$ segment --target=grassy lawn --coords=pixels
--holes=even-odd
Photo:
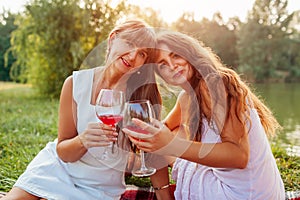
[[[58,100],[54,100],[41,98],[34,94],[33,90],[28,85],[24,85],[0,82],[0,111],[1,109],[0,121],[0,191],[8,191],[12,186],[18,177],[25,169],[28,164],[39,151],[45,146],[47,142],[54,140],[57,136]],[[300,190],[300,158],[288,156],[284,150],[275,145],[272,148],[287,191]],[[150,184],[149,179],[143,179],[132,177],[126,177],[126,183],[142,186],[149,186]]]

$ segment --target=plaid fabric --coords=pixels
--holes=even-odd
[[[156,200],[155,192],[153,188],[152,187],[146,188],[142,188],[132,185],[127,185],[127,187],[125,193],[121,196],[120,200],[152,200]]]
[[[136,186],[130,185],[128,185],[125,193],[121,196],[120,200],[156,200],[155,192],[154,192],[153,188],[140,188]],[[300,200],[300,191],[287,191],[286,194],[286,200]],[[170,188],[170,189],[173,193],[175,189],[175,185],[171,185]],[[0,198],[4,196],[5,196],[6,193],[4,192],[0,192]]]
[[[298,191],[287,191],[286,194],[286,200],[300,200],[300,190]]]
[[[128,185],[126,191],[122,196],[120,200],[156,200],[156,198],[155,193],[153,188],[142,188],[132,185]],[[286,199],[284,200],[300,200],[300,191],[287,191],[285,197],[286,195]],[[174,193],[176,185],[170,185],[170,191]]]
[[[131,185],[127,185],[127,187],[125,193],[121,196],[120,200],[157,200],[154,189],[151,187],[144,187],[142,188],[137,186]],[[171,183],[170,188],[171,193],[174,193],[176,185]]]

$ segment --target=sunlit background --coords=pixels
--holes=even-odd
[[[41,3],[50,2],[53,6],[54,19],[59,25],[55,28],[44,27],[45,33],[50,34],[54,42],[52,48],[47,45],[43,48],[50,48],[49,52],[54,51],[47,60],[56,63],[62,56],[55,57],[55,51],[72,52],[73,58],[69,58],[66,52],[66,60],[75,59],[73,63],[64,63],[71,66],[63,73],[70,74],[67,70],[76,68],[86,53],[98,44],[106,39],[106,35],[112,27],[114,23],[127,17],[139,17],[143,19],[153,27],[161,26],[188,33],[200,39],[220,56],[223,62],[233,68],[239,73],[244,75],[248,81],[255,83],[263,83],[268,85],[256,85],[257,89],[266,100],[285,130],[281,140],[286,144],[296,144],[300,149],[300,113],[295,108],[299,107],[294,98],[298,98],[299,92],[297,85],[293,87],[284,85],[287,83],[300,81],[299,53],[300,29],[300,0],[294,0],[260,0],[205,0],[122,0],[79,0],[81,9],[88,5],[93,12],[90,24],[75,31],[78,26],[67,26],[65,21],[76,20],[76,11],[71,11],[69,7],[64,15],[54,14],[57,10],[55,1],[11,0],[0,0],[0,12],[7,12],[25,14],[25,5],[31,6],[32,2]],[[27,37],[25,29],[29,27],[24,22],[20,24],[19,35],[21,47],[17,47],[19,37],[16,37],[15,48],[18,59],[23,59],[28,66],[36,66],[35,62],[29,63],[26,56],[32,52],[39,56],[37,51],[43,43],[31,43],[22,50],[22,37]],[[31,14],[38,16],[31,19],[34,26],[38,29],[46,23],[51,24],[51,11],[45,15],[38,15],[39,9],[33,9]],[[64,38],[63,40],[66,44],[79,45],[74,49],[64,49],[60,42],[65,35],[72,35],[72,31],[78,35],[82,34],[83,38],[90,37],[87,43],[77,38]],[[280,88],[285,88],[284,99],[277,98]],[[57,84],[51,91],[55,91],[54,97],[59,94],[61,85]],[[41,66],[31,73],[42,73],[45,66]],[[56,1],[57,5],[61,5],[76,1]],[[5,14],[0,17],[0,23],[5,24]],[[56,30],[60,30],[62,35],[56,38]],[[36,56],[35,61],[45,59],[41,53],[42,57]],[[88,21],[83,14],[79,20]],[[280,100],[286,100],[284,109]],[[282,6],[286,1],[288,6]],[[259,18],[253,19],[253,15]],[[90,30],[86,28],[91,25]],[[44,88],[47,91],[51,88]],[[258,9],[254,9],[255,4]],[[294,12],[293,17],[289,17]],[[46,38],[46,43],[50,43]],[[104,59],[94,59],[98,61]],[[36,80],[38,84],[41,80]],[[286,113],[286,109],[291,111]],[[44,87],[45,84],[39,83]],[[89,32],[87,36],[85,31]],[[45,38],[51,37],[45,35]],[[283,85],[275,85],[278,83]]]
[[[229,22],[230,19],[236,17],[241,21],[247,23],[247,18],[255,3],[255,0],[196,0],[176,0],[172,1],[166,0],[125,0],[127,7],[121,9],[129,10],[128,5],[135,5],[146,11],[140,11],[151,25],[155,26],[155,20],[162,20],[168,25],[175,24],[175,30],[185,31],[200,34],[202,40],[216,51],[225,63],[233,67],[241,73],[245,73],[254,66],[258,66],[262,69],[256,69],[259,74],[254,77],[256,83],[267,79],[271,80],[275,76],[276,82],[280,82],[287,77],[287,74],[293,74],[297,76],[298,71],[293,68],[295,64],[294,60],[298,60],[296,53],[290,52],[286,56],[284,48],[288,51],[297,48],[297,33],[293,36],[290,36],[291,42],[279,43],[274,42],[282,39],[280,33],[275,32],[280,30],[286,35],[291,34],[293,28],[300,30],[300,0],[288,0],[286,9],[290,15],[293,11],[298,11],[298,17],[294,17],[297,23],[292,22],[286,27],[283,22],[288,16],[284,14],[277,24],[276,19],[277,15],[275,6],[274,16],[266,17],[264,12],[261,16],[266,24],[271,23],[274,30],[270,31],[267,26],[263,32],[258,26],[256,31],[257,35],[249,23],[250,31],[246,27],[242,35],[234,36],[239,29],[235,27],[231,29],[229,28],[236,22]],[[25,5],[33,2],[29,0],[0,0],[0,11],[9,11],[13,13],[21,13],[25,11]],[[252,39],[245,33],[253,30],[252,40],[260,36],[264,43],[260,48],[254,47],[256,53],[250,55],[244,56],[245,52],[236,52],[236,49],[243,49],[247,48],[254,43],[246,40]],[[273,65],[270,61],[263,61],[259,64],[248,57],[257,57],[265,52],[270,47],[269,57],[273,54],[277,54],[277,49],[282,51],[282,57],[275,61],[275,57],[272,58]],[[102,30],[100,25],[94,24],[97,34],[94,36],[100,41],[105,39],[105,34],[111,27],[103,25]],[[286,116],[286,120],[290,118],[296,123],[293,124],[294,130],[290,130],[289,134],[295,135],[298,145],[300,136],[299,129],[299,123],[296,117],[290,117]],[[117,7],[121,0],[101,0],[100,3],[107,2],[113,8]],[[279,114],[279,119],[284,125],[291,122],[285,122],[285,118]],[[222,23],[215,17],[216,12],[220,14]],[[125,16],[129,16],[135,10],[130,10]],[[222,26],[227,23],[228,30],[224,30]],[[276,33],[275,34],[262,35],[264,32]],[[154,12],[149,14],[147,8],[154,10]],[[181,18],[184,14],[188,14],[188,18]],[[266,97],[270,103],[273,97]],[[280,38],[273,41],[269,41],[274,37]],[[234,47],[244,42],[244,46]],[[267,15],[273,14],[272,8]],[[273,22],[271,17],[275,17],[275,21]],[[161,21],[158,21],[158,25],[162,25]],[[267,69],[274,67],[273,71]],[[281,26],[277,31],[276,26]],[[213,24],[217,21],[217,27]],[[268,94],[264,91],[262,95]],[[282,109],[276,109],[277,112]],[[287,65],[282,67],[279,65]],[[204,18],[209,20],[203,20]],[[243,56],[245,57],[243,62]]]
[[[129,17],[140,18],[153,27],[163,27],[191,35],[211,48],[222,59],[223,63],[232,68],[252,87],[254,92],[259,95],[273,112],[279,123],[283,126],[283,130],[278,132],[277,137],[270,140],[277,162],[281,162],[279,166],[287,191],[300,190],[299,178],[300,136],[300,0],[142,0],[0,0],[0,139],[0,190],[9,190],[28,162],[48,142],[57,137],[57,108],[61,89],[63,82],[73,71],[85,68],[87,63],[89,68],[102,65],[105,58],[107,37],[111,29],[117,24]],[[162,94],[164,98],[164,113],[168,113],[176,101],[176,96],[174,91],[167,90]],[[84,62],[88,55],[92,55],[92,62]],[[94,51],[100,44],[104,44],[99,51]],[[41,95],[48,98],[39,98]],[[289,157],[285,155],[298,155]]]
[[[128,3],[140,6],[142,8],[150,7],[154,9],[159,12],[164,21],[169,23],[173,22],[179,18],[184,12],[189,12],[194,13],[194,17],[197,21],[205,17],[211,19],[214,13],[220,12],[225,21],[231,17],[238,16],[242,21],[246,19],[247,13],[252,7],[255,1],[255,0],[196,0],[176,0],[172,1],[166,0],[127,0]],[[18,12],[22,11],[24,6],[30,0],[0,0],[0,10],[4,8],[13,12]],[[289,0],[288,3],[287,9],[291,12],[296,10],[300,10],[300,0]],[[111,0],[113,6],[119,0]]]

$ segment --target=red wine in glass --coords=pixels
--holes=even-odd
[[[144,134],[148,134],[149,132],[137,126],[133,125],[130,125],[126,126],[126,128],[132,131],[133,131]]]
[[[111,126],[115,126],[115,124],[116,124],[123,119],[123,116],[121,115],[105,114],[107,115],[97,115],[98,119],[99,119],[105,124]]]
[[[125,100],[124,94],[122,91],[107,89],[101,89],[97,98],[95,108],[96,115],[101,122],[110,126],[114,127],[117,123],[123,119],[122,112]],[[104,160],[108,158],[108,152],[107,147],[106,147],[102,156],[100,158]],[[111,143],[110,145],[112,149],[112,154],[116,154],[113,156],[117,156],[117,152],[114,151],[114,143]]]
[[[147,123],[151,123],[150,122],[151,117],[153,117],[153,114],[150,102],[149,100],[138,100],[134,101],[130,101],[125,103],[124,111],[123,126],[128,129],[140,133],[148,134],[148,132],[137,126],[133,123],[132,119],[135,118],[139,119]],[[147,167],[145,163],[144,152],[143,150],[140,150],[141,161],[141,165],[139,169],[132,171],[132,174],[137,177],[147,177],[153,175],[156,171],[156,169],[151,167]]]

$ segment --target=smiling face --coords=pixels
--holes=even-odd
[[[149,55],[147,48],[140,48],[136,45],[125,39],[117,38],[116,38],[111,41],[111,46],[109,59],[113,61],[113,66],[114,64],[115,68],[124,73],[127,72],[132,69],[142,66],[146,61]]]
[[[158,72],[163,79],[168,83],[175,86],[179,86],[184,87],[192,77],[193,73],[192,67],[188,61],[179,55],[170,50],[168,46],[167,45],[162,43],[158,45],[159,51],[157,60],[158,66],[157,68]]]
[[[128,22],[126,26],[117,29],[113,31],[110,35],[108,46],[109,48],[108,55],[107,59],[108,65],[112,65],[118,72],[125,73],[135,68],[138,68],[144,64],[150,62],[150,58],[154,57],[152,54],[155,44],[155,35],[154,30],[145,26],[139,22],[131,22],[133,23]]]

